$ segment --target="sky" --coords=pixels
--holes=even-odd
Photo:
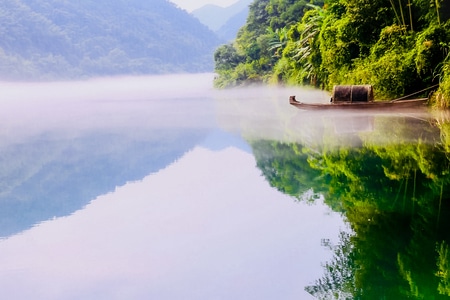
[[[208,4],[212,4],[224,7],[227,7],[239,1],[237,0],[168,0],[178,5],[181,8],[186,10],[190,12],[203,6]]]

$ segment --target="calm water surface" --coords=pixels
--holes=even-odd
[[[316,90],[258,87],[221,91],[212,89],[212,74],[113,78],[67,83],[2,83],[0,101],[0,291],[10,299],[317,299],[359,299],[444,298],[450,295],[448,215],[449,178],[446,118],[422,112],[321,114],[301,111],[287,104],[291,94],[304,101],[327,101],[328,95]]]

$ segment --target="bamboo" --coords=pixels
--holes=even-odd
[[[435,0],[435,3],[437,15],[438,24],[440,25],[440,15],[439,10],[440,6],[439,4],[439,0]]]
[[[390,2],[391,4],[397,19],[400,25],[401,21],[397,11],[395,7],[395,5],[393,1],[394,0],[390,0]]]
[[[393,100],[390,101],[396,101],[405,99],[417,94],[422,93],[428,90],[435,88],[439,86],[439,84],[436,84],[434,85],[419,91],[413,93],[405,96],[399,97],[401,98],[397,98]]]
[[[392,209],[391,207],[392,211],[394,209],[398,199],[399,199],[399,198],[403,184],[404,180],[401,180],[400,183],[395,199],[392,205]]]
[[[411,4],[410,0],[408,0],[409,12],[410,21],[411,31],[414,31],[413,26],[412,11]]]
[[[403,198],[403,212],[405,212],[406,206],[406,199],[408,186],[409,176],[405,179],[405,186]]]
[[[438,214],[437,219],[437,227],[439,227],[440,218],[441,212],[442,199],[443,191],[443,180],[441,183],[440,197],[439,202]]]
[[[406,25],[404,17],[402,5],[401,0],[398,0],[400,9],[400,11],[402,19],[403,26],[406,27]],[[437,1],[439,0],[435,0]]]
[[[414,172],[414,181],[413,189],[412,204],[412,208],[411,213],[413,216],[414,212],[416,199],[415,195],[416,193],[416,185],[417,173],[417,169],[415,169]]]

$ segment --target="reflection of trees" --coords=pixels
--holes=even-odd
[[[350,242],[350,234],[343,232],[340,233],[340,244],[334,247],[334,256],[331,262],[326,263],[324,267],[325,271],[325,275],[321,279],[317,280],[315,285],[306,287],[305,290],[312,295],[324,299],[349,299],[353,295],[357,293],[356,288],[354,283],[354,279],[356,268],[354,257],[354,250],[352,245]]]
[[[318,177],[322,174],[318,170],[311,168],[307,160],[309,155],[304,152],[304,147],[298,144],[286,144],[268,141],[259,140],[252,144],[254,155],[257,161],[257,165],[261,170],[266,179],[272,186],[289,195],[298,197],[300,199],[307,199],[312,201],[317,198],[319,192],[325,191],[324,186],[318,183],[327,181],[322,178],[322,182]]]
[[[364,138],[361,148],[339,147],[318,151],[299,144],[287,144],[271,141],[260,141],[252,143],[258,166],[271,184],[279,190],[302,199],[306,191],[311,190],[324,196],[325,202],[334,210],[343,212],[352,230],[351,234],[342,233],[340,243],[334,247],[334,259],[325,265],[325,275],[305,290],[320,299],[402,299],[406,298],[437,299],[450,297],[450,256],[449,252],[450,234],[448,230],[450,223],[450,198],[449,153],[445,143],[425,143],[421,141],[378,144],[372,143],[369,135]]]

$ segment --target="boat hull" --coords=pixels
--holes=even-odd
[[[303,103],[295,100],[295,97],[290,97],[290,104],[300,109],[309,110],[330,110],[337,109],[364,110],[368,109],[377,110],[383,110],[400,109],[411,108],[426,107],[427,101],[428,103],[428,98],[422,98],[405,100],[389,101],[358,102],[352,102],[326,103],[322,104],[318,103]]]

